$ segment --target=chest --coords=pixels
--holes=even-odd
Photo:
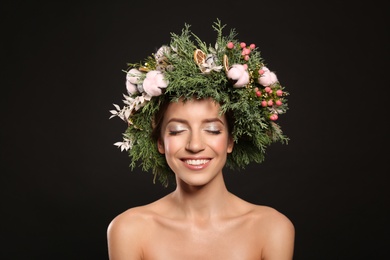
[[[164,223],[155,226],[151,231],[149,238],[145,244],[145,259],[169,259],[173,260],[178,259],[187,259],[185,260],[200,259],[205,260],[209,259],[240,260],[261,259],[262,240],[260,235],[250,223],[224,222],[226,223],[200,223],[196,224]]]

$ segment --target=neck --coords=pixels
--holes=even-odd
[[[185,183],[179,181],[176,190],[172,194],[172,198],[174,202],[186,217],[198,217],[207,218],[211,217],[215,215],[219,215],[224,212],[229,204],[229,200],[231,199],[232,195],[227,189],[225,184],[222,175],[217,176],[219,179],[211,181],[205,185],[199,186],[191,186]]]

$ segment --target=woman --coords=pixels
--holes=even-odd
[[[234,41],[234,30],[227,39],[221,36],[222,27],[217,20],[214,28],[219,32],[217,41],[220,47],[211,50],[211,55],[206,54],[207,48],[197,49],[190,40],[188,26],[183,30],[182,36],[174,35],[170,47],[164,46],[154,56],[156,63],[150,61],[140,66],[132,65],[127,74],[127,89],[129,93],[125,101],[126,107],[111,112],[130,123],[122,142],[115,144],[127,151],[134,161],[142,160],[145,170],[151,169],[164,185],[172,181],[176,184],[176,189],[164,197],[147,205],[131,208],[114,218],[108,228],[108,247],[110,260],[126,259],[292,259],[294,244],[294,226],[286,216],[272,208],[247,202],[230,193],[226,188],[223,176],[223,167],[242,167],[252,161],[264,160],[264,147],[273,142],[287,140],[275,122],[276,116],[286,110],[285,95],[274,74],[263,65],[253,45],[248,53],[243,44]],[[188,59],[189,51],[194,51],[194,67]],[[228,60],[234,61],[230,67]],[[266,105],[261,105],[264,100]]]

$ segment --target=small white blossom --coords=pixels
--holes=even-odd
[[[137,111],[138,110],[146,104],[146,102],[151,100],[151,96],[144,92],[142,95],[138,96],[135,98],[129,97],[131,96],[123,95],[124,99],[123,101],[125,105],[122,109],[118,105],[114,104],[113,104],[116,109],[117,110],[110,110],[111,115],[110,118],[117,116],[126,122],[130,122],[129,118],[133,112],[133,110]]]
[[[215,55],[211,54],[208,54],[206,57],[205,62],[203,62],[200,66],[201,71],[206,74],[211,72],[212,71],[220,72],[222,68],[222,66],[216,66],[215,59],[216,59]]]
[[[123,142],[117,142],[113,144],[122,150],[120,151],[126,151],[132,148],[133,143],[132,140],[129,139],[124,137],[123,140]]]

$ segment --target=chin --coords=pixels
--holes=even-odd
[[[215,177],[216,176],[210,176],[209,174],[203,173],[205,174],[197,173],[193,173],[182,177],[177,177],[177,183],[182,183],[189,186],[203,186],[211,182]]]

